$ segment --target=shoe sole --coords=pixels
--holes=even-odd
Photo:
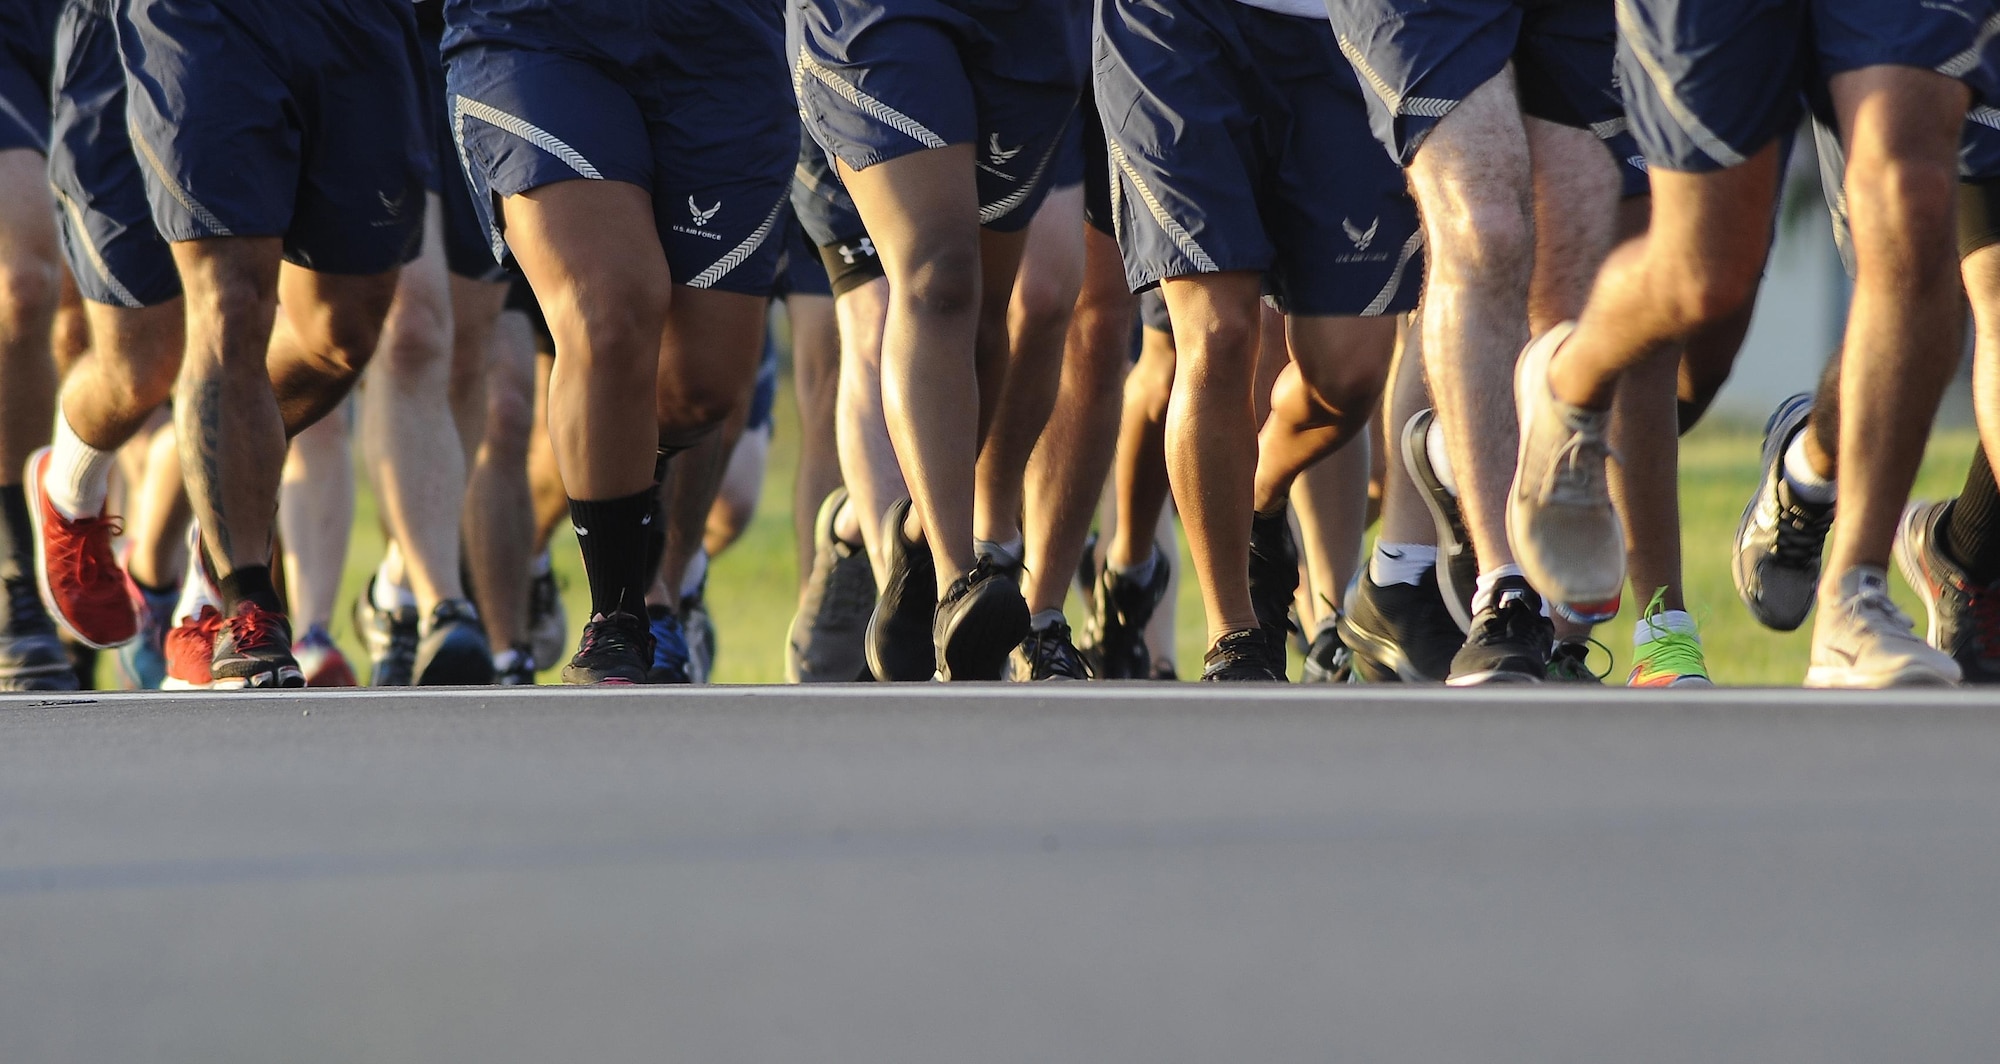
[[[1772,631],[1788,632],[1797,630],[1812,613],[1812,603],[1796,622],[1788,625],[1773,622],[1760,607],[1750,591],[1751,575],[1745,572],[1742,545],[1755,519],[1755,514],[1763,495],[1764,476],[1782,476],[1782,472],[1773,468],[1793,435],[1804,427],[1812,408],[1811,396],[1801,393],[1785,400],[1766,421],[1760,467],[1764,472],[1740,518],[1732,545],[1731,569],[1733,582],[1740,599],[1756,621]],[[1790,412],[1802,408],[1804,412],[1798,416],[1797,425],[1774,444],[1774,433]]]
[[[296,666],[285,666],[273,671],[246,677],[225,677],[212,680],[209,689],[216,690],[233,690],[254,689],[259,690],[302,689],[306,686],[303,671]],[[276,682],[263,682],[268,677]]]
[[[1548,374],[1554,353],[1574,330],[1574,322],[1565,322],[1532,339],[1520,357],[1513,384],[1518,418],[1524,427],[1518,432],[1516,467],[1507,498],[1505,524],[1510,546],[1527,542],[1522,512],[1524,492],[1522,483],[1531,433],[1525,427],[1531,410],[1549,407],[1554,400],[1548,394]],[[1551,571],[1534,572],[1542,560],[1514,546],[1515,562],[1521,566],[1529,582],[1552,603],[1564,603],[1566,616],[1581,623],[1598,623],[1615,616],[1625,581],[1625,555],[1621,533],[1616,553],[1616,580],[1597,581],[1609,587],[1608,593],[1564,594],[1559,590],[1564,583]]]
[[[1353,672],[1358,675],[1363,671],[1362,666],[1364,661],[1380,670],[1385,670],[1394,677],[1390,679],[1368,678],[1373,682],[1432,683],[1440,681],[1422,673],[1398,643],[1360,627],[1344,614],[1336,623],[1340,637],[1354,656]]]
[[[1809,669],[1804,682],[1804,687],[1820,689],[1880,689],[1894,687],[1956,687],[1958,682],[1920,665],[1913,664],[1888,673],[1864,672],[1836,666],[1815,666]]]
[[[1478,686],[1490,684],[1522,685],[1543,683],[1544,678],[1509,670],[1487,670],[1481,672],[1450,678],[1445,681],[1448,686],[1457,687]]]
[[[136,624],[132,635],[114,642],[101,642],[91,639],[78,629],[60,609],[52,593],[48,578],[48,564],[45,551],[45,536],[42,509],[47,504],[42,483],[42,472],[37,467],[50,452],[50,448],[44,447],[32,452],[24,471],[24,485],[27,495],[27,506],[34,538],[34,557],[37,588],[46,611],[62,632],[83,645],[98,650],[116,649],[129,643],[140,635]]]
[[[1440,595],[1448,611],[1463,633],[1470,634],[1472,619],[1468,605],[1472,589],[1458,587],[1456,575],[1452,571],[1448,544],[1457,544],[1457,551],[1472,551],[1468,530],[1464,530],[1462,518],[1455,523],[1437,497],[1450,495],[1429,463],[1426,450],[1429,426],[1435,419],[1434,411],[1426,409],[1412,415],[1403,428],[1402,443],[1402,460],[1405,471],[1432,518],[1439,551],[1436,566]]]
[[[1926,642],[1935,648],[1942,650],[1938,643],[1937,600],[1933,584],[1922,561],[1924,549],[1928,542],[1930,521],[1925,517],[1933,503],[1912,500],[1906,507],[1899,521],[1892,551],[1898,568],[1908,584],[1919,594],[1924,604],[1927,617]]]

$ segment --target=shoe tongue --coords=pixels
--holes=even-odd
[[[1843,582],[1844,586],[1843,590],[1849,595],[1888,595],[1889,586],[1885,571],[1871,566],[1858,566],[1849,571]]]

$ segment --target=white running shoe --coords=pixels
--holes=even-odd
[[[1518,363],[1515,390],[1520,429],[1516,471],[1508,501],[1506,523],[1515,558],[1532,586],[1582,620],[1597,621],[1615,614],[1625,579],[1625,544],[1622,526],[1609,494],[1605,470],[1611,454],[1605,439],[1608,412],[1592,412],[1576,418],[1559,412],[1548,383],[1551,357],[1575,327],[1564,322],[1530,343]]]
[[[1930,646],[1915,634],[1912,621],[1890,599],[1886,571],[1874,566],[1855,566],[1840,575],[1838,604],[1820,611],[1814,626],[1810,667],[1804,685],[1813,688],[1877,688],[1919,685],[1956,685],[1961,681],[1961,667],[1947,654]]]

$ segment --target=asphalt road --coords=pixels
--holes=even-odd
[[[747,688],[652,694],[538,691],[0,700],[0,1062],[47,1062],[1224,1062],[1908,1062],[2000,1060],[2000,699],[1965,693],[1886,699],[1787,692],[1662,695],[1303,688],[1247,694],[1194,687],[924,688],[801,691]]]

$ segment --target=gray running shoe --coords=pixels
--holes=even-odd
[[[403,606],[393,610],[380,609],[373,602],[375,580],[372,576],[353,604],[352,619],[371,661],[368,687],[411,686],[415,680],[418,651],[420,619],[414,606]]]
[[[1415,412],[1402,429],[1402,453],[1405,470],[1433,518],[1438,555],[1437,576],[1438,591],[1461,635],[1469,632],[1473,624],[1470,604],[1476,587],[1479,565],[1459,503],[1429,459],[1428,438],[1436,414],[1429,408]]]
[[[832,532],[836,517],[849,496],[845,487],[838,487],[821,502],[813,527],[814,559],[787,639],[786,680],[793,683],[850,682],[866,669],[866,631],[878,594],[866,549],[843,542]]]
[[[1927,643],[1951,655],[1960,664],[1966,684],[2000,684],[2000,582],[1978,585],[1949,554],[1943,541],[1946,522],[1950,520],[1952,502],[1910,502],[1900,522],[1894,549],[1897,566],[1911,586],[1922,595],[1928,616]]]
[[[1783,456],[1792,439],[1805,426],[1812,409],[1812,396],[1802,393],[1788,398],[1774,411],[1765,428],[1760,481],[1738,524],[1732,573],[1739,596],[1756,620],[1776,631],[1795,631],[1811,612],[1817,596],[1825,541],[1834,519],[1835,504],[1812,504],[1795,498],[1783,475]]]
[[[530,639],[536,662],[553,662],[563,660],[568,647],[567,616],[559,584],[552,569],[530,577],[529,594]]]
[[[1575,327],[1565,322],[1535,339],[1525,349],[1516,368],[1515,395],[1520,429],[1516,469],[1508,499],[1506,526],[1515,557],[1531,585],[1579,620],[1595,622],[1615,615],[1625,579],[1625,544],[1622,526],[1608,490],[1607,466],[1611,456],[1605,437],[1609,412],[1578,412],[1570,416],[1559,409],[1548,382],[1552,357]]]
[[[1911,620],[1890,600],[1886,572],[1873,566],[1857,566],[1840,575],[1838,605],[1820,614],[1814,626],[1810,666],[1804,686],[1816,688],[1877,688],[1919,685],[1957,685],[1963,677],[1959,666],[1950,655],[1926,643],[1915,634]]]
[[[45,609],[33,576],[25,574],[4,581],[7,612],[0,630],[0,691],[73,691],[79,688],[78,678],[69,655]]]

